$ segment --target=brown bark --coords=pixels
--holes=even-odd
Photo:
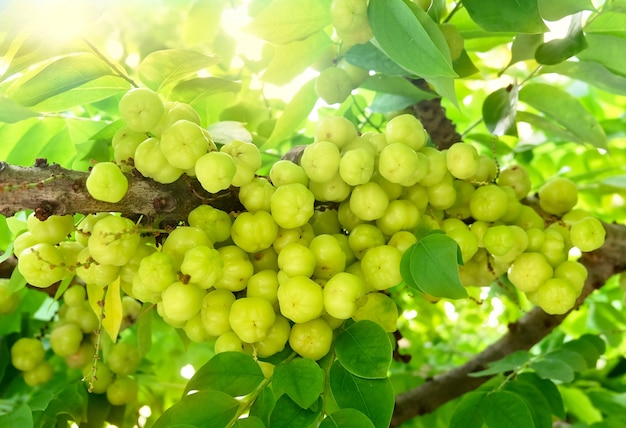
[[[509,325],[509,331],[502,337],[466,363],[447,372],[439,374],[418,387],[400,394],[396,398],[396,405],[390,427],[398,427],[402,423],[414,417],[430,413],[447,402],[477,388],[488,380],[490,376],[475,378],[467,374],[485,369],[489,362],[497,361],[507,355],[519,350],[528,350],[546,336],[564,320],[569,313],[562,315],[549,315],[539,308],[534,308],[516,322]],[[594,252],[583,254],[580,261],[586,266],[589,274],[584,288],[575,306],[570,312],[576,310],[593,291],[603,286],[608,278],[626,269],[626,229],[623,225],[606,224],[607,235],[605,245]]]
[[[69,170],[55,164],[49,166],[45,160],[40,160],[34,167],[23,167],[10,165],[0,161],[0,214],[10,216],[19,211],[33,209],[42,221],[50,215],[60,215],[80,213],[86,214],[105,211],[118,212],[131,218],[142,216],[146,222],[161,221],[177,222],[186,219],[189,211],[202,204],[208,204],[228,212],[242,209],[234,190],[226,190],[212,195],[203,189],[197,180],[184,176],[172,184],[162,184],[143,177],[127,174],[129,186],[126,196],[119,203],[109,203],[96,200],[90,196],[85,187],[85,182],[89,173]]]

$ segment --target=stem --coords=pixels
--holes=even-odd
[[[94,45],[90,41],[85,38],[82,38],[83,42],[89,47],[92,52],[104,62],[119,76],[130,83],[134,87],[139,87],[139,85],[132,80],[124,71],[110,60]]]

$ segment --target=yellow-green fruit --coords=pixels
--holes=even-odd
[[[331,67],[323,70],[316,79],[315,86],[315,91],[319,98],[323,99],[326,103],[331,104],[340,103],[346,100],[354,87],[353,81],[344,69],[335,67]]]
[[[460,33],[458,29],[455,25],[448,23],[441,23],[439,27],[445,39],[450,51],[450,56],[453,61],[459,58],[464,48],[464,40]]]

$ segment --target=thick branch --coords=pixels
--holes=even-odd
[[[133,218],[143,215],[149,222],[155,220],[176,222],[186,219],[189,212],[200,204],[208,204],[228,212],[242,210],[236,194],[228,190],[215,194],[211,194],[202,189],[197,180],[184,176],[172,184],[161,184],[137,175],[127,174],[129,188],[125,197],[119,203],[107,203],[93,199],[86,190],[85,183],[88,173],[64,169],[58,165],[49,165],[44,161],[38,161],[37,165],[32,167],[18,167],[0,161],[0,214],[10,216],[21,210],[33,209],[42,220],[51,215],[61,215],[79,213],[85,214],[99,212],[119,212],[126,216]]]
[[[414,417],[432,412],[438,407],[449,401],[477,388],[488,380],[489,376],[477,378],[469,377],[468,374],[487,368],[487,364],[519,350],[528,350],[546,336],[565,319],[568,314],[555,316],[549,315],[539,308],[534,308],[519,320],[509,325],[509,331],[501,338],[463,365],[434,377],[423,384],[396,397],[396,406],[390,427],[397,427],[402,423]],[[605,225],[607,232],[606,244],[600,249],[583,255],[580,260],[586,267],[589,273],[585,286],[573,311],[577,309],[594,290],[602,287],[609,277],[626,269],[626,227],[619,225]]]

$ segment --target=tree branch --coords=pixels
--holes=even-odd
[[[492,377],[488,376],[477,378],[469,377],[467,374],[485,369],[488,363],[499,360],[505,356],[519,350],[528,350],[546,336],[564,320],[569,313],[576,310],[593,291],[603,286],[608,278],[626,269],[626,227],[622,225],[605,224],[607,235],[604,247],[590,253],[584,253],[580,260],[585,265],[589,274],[581,295],[578,299],[575,307],[565,315],[550,315],[536,307],[516,322],[509,325],[509,331],[501,338],[463,365],[429,379],[423,384],[413,389],[400,394],[396,398],[396,406],[390,427],[397,427],[402,423],[414,417],[430,413],[447,402],[477,388]]]
[[[186,219],[189,212],[201,204],[208,204],[214,207],[229,212],[243,209],[234,190],[230,189],[214,194],[207,193],[200,185],[198,181],[185,175],[172,184],[161,184],[149,179],[131,174],[126,174],[129,184],[127,195],[119,203],[108,203],[93,199],[86,190],[85,183],[89,173],[69,170],[55,164],[49,166],[45,160],[39,160],[34,167],[23,167],[10,165],[0,161],[0,213],[8,217],[19,211],[33,209],[41,220],[51,215],[60,215],[80,213],[85,214],[99,212],[119,212],[133,219],[143,214],[146,221],[151,222],[155,220],[177,222]]]

